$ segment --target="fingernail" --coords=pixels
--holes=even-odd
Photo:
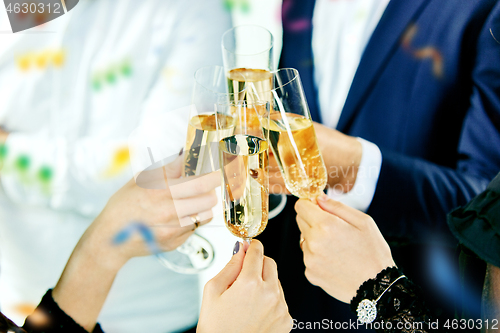
[[[183,148],[182,147],[179,153],[179,156],[181,156],[183,152]]]
[[[239,251],[240,247],[240,243],[241,242],[237,241],[234,247],[233,251],[233,255],[237,254]]]
[[[322,194],[316,199],[324,202],[326,202],[328,200],[328,196],[327,195],[323,193],[324,194]]]

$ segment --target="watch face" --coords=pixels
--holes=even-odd
[[[357,311],[358,321],[364,324],[371,323],[376,319],[377,314],[376,303],[370,300],[366,299],[364,299],[358,304]]]

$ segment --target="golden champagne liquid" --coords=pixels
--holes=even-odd
[[[268,220],[268,163],[268,143],[263,139],[249,135],[242,135],[238,134],[222,139],[219,143],[223,185],[222,190],[222,198],[225,221],[228,228],[235,236],[248,239],[259,235],[266,227]]]
[[[321,194],[327,183],[327,172],[318,146],[312,121],[302,116],[289,113],[286,114],[286,119],[282,118],[279,112],[271,114],[269,126],[269,139],[271,147],[281,172],[284,177],[286,187],[292,194],[300,198],[315,198]],[[268,129],[264,127],[265,132]]]
[[[270,92],[273,87],[272,75],[268,70],[258,69],[239,68],[229,71],[228,76],[229,93],[236,93],[242,91],[246,84],[246,90],[238,95],[240,101],[247,101],[252,104],[259,102],[272,102],[272,93]]]
[[[216,119],[216,114],[204,114],[192,117],[189,122],[184,153],[184,176],[202,175],[219,169],[218,142]],[[217,115],[221,129],[220,137],[231,135],[234,129],[234,119],[229,116],[219,114]]]

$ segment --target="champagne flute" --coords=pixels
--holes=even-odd
[[[228,94],[225,73],[223,68],[219,66],[208,66],[198,69],[195,73],[195,84],[192,99],[193,103],[190,111],[188,130],[184,152],[184,176],[191,176],[205,174],[219,169],[218,145],[216,120],[217,106],[219,102],[229,99],[232,94]],[[233,132],[234,124],[231,115],[226,115],[220,114],[219,118],[220,126],[219,130]]]
[[[262,128],[269,125],[269,103],[249,103],[249,101],[238,101],[233,100],[220,108],[225,111],[216,114],[218,118],[217,124],[218,128],[220,159],[222,183],[222,198],[225,224],[232,234],[243,239],[248,242],[254,237],[260,234],[266,227],[269,217],[269,207],[268,144],[267,132]],[[233,134],[224,130],[225,118],[218,115],[232,115],[235,124]]]
[[[286,187],[292,194],[300,198],[315,198],[321,194],[327,183],[327,171],[319,148],[310,114],[298,71],[295,69],[289,68],[277,70],[273,74],[273,82],[274,88],[270,91],[274,98],[268,127],[264,126],[264,130],[268,133],[270,145],[284,179]]]
[[[224,70],[221,66],[208,66],[198,69],[195,73],[195,80],[190,111],[186,142],[184,148],[184,164],[183,173],[184,177],[203,175],[219,169],[219,161],[216,119],[217,104],[222,96],[227,96],[227,83]],[[186,242],[174,251],[158,254],[158,258],[163,265],[179,273],[190,274],[196,274],[210,266],[214,258],[214,250],[210,242],[198,234],[195,233],[188,238]],[[220,131],[230,133],[234,132],[234,123],[230,115],[224,118],[219,117]],[[193,222],[199,223],[198,216],[191,216]]]
[[[261,102],[265,103],[274,101],[270,90],[273,88],[272,79],[272,71],[276,69],[275,63],[273,57],[273,36],[268,30],[260,26],[254,25],[242,25],[233,28],[225,32],[222,38],[222,49],[224,65],[227,74],[229,93],[234,93],[240,101],[247,101],[251,103]],[[272,218],[279,214],[284,208],[286,203],[286,196],[282,194],[278,195],[270,194],[269,199],[270,209],[269,218]],[[241,94],[237,95],[238,90]],[[246,89],[242,88],[246,85]]]

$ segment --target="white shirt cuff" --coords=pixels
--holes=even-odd
[[[355,183],[352,189],[344,194],[341,188],[332,187],[327,189],[327,195],[334,200],[339,201],[349,206],[365,212],[368,210],[374,195],[379,176],[382,163],[382,155],[380,150],[377,145],[358,137],[357,140],[362,144],[362,156]],[[345,172],[351,172],[349,169]]]

